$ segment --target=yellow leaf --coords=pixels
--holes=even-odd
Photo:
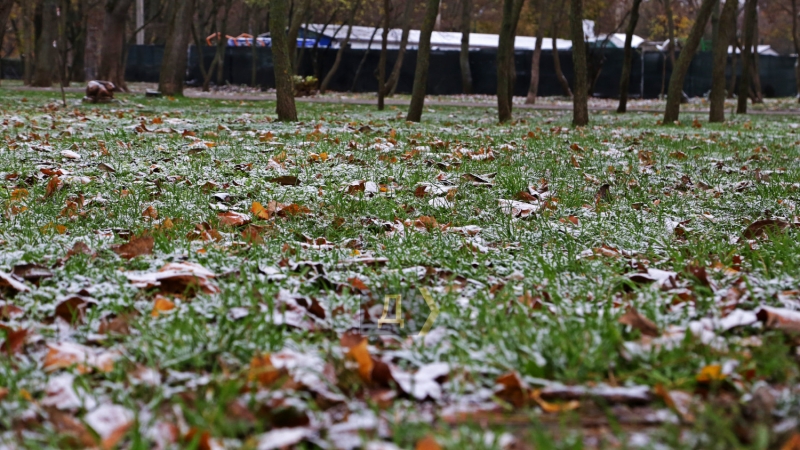
[[[696,380],[701,383],[708,383],[714,381],[720,381],[725,379],[726,377],[722,372],[722,367],[719,365],[708,365],[703,368],[696,376]]]
[[[248,376],[248,381],[253,382],[257,382],[264,386],[269,386],[276,382],[282,375],[282,371],[274,367],[272,363],[270,354],[255,355],[251,360]]]
[[[533,390],[530,395],[531,399],[535,401],[540,407],[544,411],[548,413],[555,413],[571,411],[580,407],[580,403],[576,400],[574,400],[559,404],[548,402],[541,398],[540,390]]]
[[[371,377],[374,364],[369,354],[367,344],[368,344],[367,339],[364,338],[356,345],[350,348],[347,354],[347,357],[357,362],[358,366],[358,372],[361,378],[366,382],[371,382],[372,377]]]
[[[262,204],[256,201],[255,200],[252,204],[250,211],[259,218],[265,220],[270,219],[271,215],[269,211],[265,208],[264,208]]]
[[[169,311],[175,308],[176,304],[164,296],[158,295],[155,300],[154,306],[150,316],[154,317],[158,317],[162,313]]]

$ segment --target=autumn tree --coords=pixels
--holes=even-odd
[[[462,92],[465,94],[473,94],[472,77],[469,60],[469,49],[470,31],[472,11],[471,8],[472,4],[472,0],[461,0],[461,14],[460,29],[462,34],[459,58],[462,86]]]
[[[703,0],[684,46],[679,55],[671,76],[667,96],[667,100],[663,122],[665,124],[669,124],[677,121],[679,117],[683,88],[683,84],[690,65],[698,47],[703,34],[717,0]]]
[[[297,114],[294,97],[294,88],[292,78],[292,67],[291,63],[289,41],[286,34],[287,24],[287,0],[270,0],[270,26],[272,42],[272,47],[277,98],[276,111],[280,121],[297,121]],[[293,51],[296,46],[296,41],[291,43]]]
[[[55,67],[61,67],[57,62],[57,50],[52,44],[56,40],[58,27],[57,6],[56,0],[44,0],[41,6],[42,25],[39,36],[36,43],[35,64],[31,85],[38,87],[49,87],[52,85]]]
[[[420,41],[418,47],[417,57],[414,81],[412,91],[412,96],[407,117],[407,121],[419,122],[423,111],[425,95],[427,90],[427,82],[431,44],[431,35],[434,28],[439,7],[439,0],[426,0],[426,5],[424,18],[420,35]]]
[[[737,104],[737,114],[743,114],[747,113],[747,101],[749,94],[752,77],[753,63],[753,57],[752,52],[755,30],[755,22],[757,19],[757,0],[746,0],[744,8],[744,25],[742,57],[742,65],[741,78],[739,84]]]
[[[159,91],[166,95],[182,95],[187,64],[187,52],[194,15],[195,0],[185,0],[178,3],[169,20],[169,28],[160,72]]]
[[[726,94],[725,71],[727,63],[728,51],[728,46],[732,29],[733,22],[738,8],[738,0],[726,0],[719,18],[717,33],[714,38],[713,47],[712,84],[709,100],[710,105],[709,122],[723,122],[725,117],[724,106]]]
[[[525,103],[528,104],[535,104],[537,99],[540,76],[540,66],[541,56],[545,31],[544,21],[545,13],[545,7],[548,3],[544,0],[539,0],[537,6],[538,11],[536,15],[537,22],[536,35],[535,37],[536,41],[531,64],[531,75],[529,88]]]
[[[501,123],[510,120],[512,116],[513,84],[514,76],[511,71],[515,71],[514,60],[515,40],[516,30],[521,8],[525,0],[503,0],[503,12],[497,52],[497,90],[498,118]]]
[[[626,37],[624,45],[624,56],[620,82],[619,102],[617,110],[618,113],[625,113],[627,110],[627,104],[629,93],[630,80],[632,65],[632,38],[636,28],[639,18],[639,11],[642,0],[634,0],[630,12],[630,16],[626,33]]]
[[[583,0],[571,0],[570,9],[570,29],[572,41],[572,52],[574,69],[573,98],[573,125],[578,126],[583,126],[587,125],[589,121],[588,102],[588,81],[587,60],[584,31],[583,28]]]
[[[395,63],[389,76],[382,88],[384,92],[384,96],[392,96],[399,80],[399,76],[407,49],[410,31],[412,15],[414,10],[415,0],[406,0],[402,20],[402,28],[400,45]]]
[[[105,0],[105,13],[103,25],[103,37],[100,55],[99,77],[104,80],[112,82],[120,89],[127,90],[127,86],[124,79],[125,37],[125,27],[127,16],[133,0]]]

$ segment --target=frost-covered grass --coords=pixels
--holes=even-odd
[[[791,310],[800,310],[798,219],[800,168],[796,117],[736,117],[722,125],[657,127],[660,114],[596,115],[589,128],[573,130],[568,112],[516,111],[513,125],[496,125],[494,109],[434,107],[421,124],[405,123],[403,110],[350,105],[300,104],[301,124],[275,123],[272,103],[119,96],[123,103],[96,105],[57,106],[51,93],[0,90],[0,203],[0,272],[8,273],[23,263],[37,264],[53,277],[23,282],[29,291],[2,290],[0,338],[5,340],[0,367],[0,442],[11,447],[82,447],[96,438],[124,448],[179,447],[273,448],[280,430],[298,426],[305,446],[358,447],[391,442],[408,449],[429,435],[447,448],[500,448],[513,438],[521,448],[576,448],[608,445],[704,448],[765,448],[786,438],[797,425],[798,342],[791,327],[761,322],[752,314],[769,305],[792,325]],[[207,289],[137,288],[129,279],[181,261],[195,263],[214,273]],[[408,326],[394,336],[368,332],[367,363],[350,344],[365,317],[380,318],[385,295],[404,295]],[[153,236],[153,252],[125,260],[112,250],[132,237]],[[416,292],[426,287],[442,311],[427,337],[415,337],[429,312]],[[763,237],[742,233],[752,222],[774,218],[785,230],[768,229]],[[259,379],[262,355],[270,355],[277,379]],[[244,213],[251,225],[227,226],[219,214]],[[272,200],[290,212],[257,215],[254,201],[267,208]],[[67,255],[78,241],[87,245],[91,254]],[[591,394],[565,393],[562,385],[587,388]],[[300,185],[273,181],[278,176],[296,176]],[[77,348],[78,359],[67,360],[65,346]],[[372,367],[389,367],[390,377]],[[293,362],[281,371],[280,358]]]

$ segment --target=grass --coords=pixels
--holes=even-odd
[[[46,266],[53,274],[28,292],[4,291],[3,298],[23,313],[2,319],[3,331],[28,330],[24,346],[0,360],[0,442],[35,448],[81,446],[81,437],[110,439],[87,418],[97,405],[120,405],[131,413],[110,445],[151,449],[161,438],[183,447],[208,448],[209,440],[229,448],[254,448],[267,431],[303,425],[315,435],[300,445],[385,441],[409,449],[429,435],[446,448],[498,448],[511,436],[524,448],[593,448],[607,445],[682,448],[766,448],[787,438],[786,420],[798,416],[796,336],[757,324],[722,330],[709,325],[734,310],[756,311],[764,304],[798,310],[798,231],[795,227],[752,242],[738,237],[752,221],[779,217],[795,222],[800,194],[800,156],[793,116],[735,117],[721,125],[656,126],[661,114],[595,115],[590,128],[572,129],[568,112],[517,110],[514,124],[497,126],[493,109],[435,107],[420,124],[405,123],[403,111],[355,105],[302,104],[299,124],[275,123],[272,103],[120,96],[123,103],[96,106],[75,104],[79,94],[69,94],[70,107],[63,110],[50,92],[0,90],[0,169],[4,210],[0,225],[0,271],[8,273],[22,262]],[[359,310],[381,311],[384,295],[401,293],[408,306],[419,287],[428,287],[442,311],[427,339],[411,337],[429,314],[418,295],[409,308],[409,326],[398,338],[368,333],[369,355],[409,373],[436,361],[450,364],[438,399],[417,399],[395,383],[363,378],[340,336],[360,326]],[[168,262],[193,261],[214,272],[220,293],[172,292],[173,309],[153,315],[156,291],[133,287],[124,274],[155,272]],[[580,398],[580,408],[559,414],[544,412],[529,392],[558,383],[580,386],[645,386],[653,392],[649,401],[634,405],[601,398]],[[253,383],[254,356],[292,350],[325,368],[330,391],[344,400],[327,400],[292,372],[276,382]],[[118,352],[112,368],[82,373],[77,365],[46,371],[47,345],[66,341]],[[325,309],[324,319],[301,314],[308,328],[276,325],[282,290]],[[546,183],[551,195],[546,205],[526,219],[510,217],[497,204]],[[55,410],[47,382],[64,373],[76,374],[72,386],[82,405]],[[628,275],[646,267],[676,272],[676,285],[668,289],[634,283]],[[253,202],[272,202],[305,206],[310,213],[261,219],[250,213]],[[223,209],[247,214],[259,228],[257,243],[219,222]],[[112,246],[146,234],[154,236],[154,251],[127,261],[112,251]],[[418,185],[448,180],[452,205],[441,208],[414,194]],[[618,322],[629,305],[658,326],[658,346],[638,328]],[[78,293],[93,300],[82,317],[56,317],[59,302]],[[386,189],[376,195],[346,192],[346,185],[357,180],[373,181]],[[216,242],[188,239],[202,223],[220,233]],[[731,368],[711,383],[697,381],[704,368],[717,365]],[[691,399],[687,414],[658,392],[683,393]],[[41,169],[62,169],[61,188],[48,195],[49,177]],[[498,376],[517,373],[523,389],[498,388]],[[754,399],[768,393],[773,400],[767,414],[757,415]],[[472,185],[463,175],[494,174],[491,186]],[[269,180],[280,174],[298,177],[300,186],[284,186]],[[78,240],[96,254],[64,257]],[[385,265],[340,263],[355,258],[389,258]],[[477,236],[463,236],[451,228],[480,226]],[[705,268],[713,288],[690,271],[693,266]],[[128,326],[120,333],[106,331],[115,317]],[[364,418],[353,430],[340,431],[348,417]],[[195,145],[181,131],[190,130],[210,145]],[[304,260],[322,264],[323,278],[309,265],[292,266]],[[149,130],[173,128],[177,133],[135,132],[142,123]],[[596,201],[602,184],[610,184],[610,196]],[[469,158],[491,148],[494,159]],[[78,152],[79,161],[61,156],[63,149]],[[143,373],[152,373],[159,381],[147,386]],[[566,397],[549,401],[564,410]],[[352,278],[359,278],[369,289],[360,291]],[[152,206],[158,218],[142,216]]]

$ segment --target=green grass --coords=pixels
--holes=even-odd
[[[22,351],[0,359],[0,385],[10,392],[0,403],[0,442],[35,448],[77,446],[43,401],[48,380],[65,372],[74,373],[78,396],[127,408],[136,418],[118,445],[129,449],[155,446],[151,428],[158,423],[183,424],[181,446],[203,447],[186,433],[191,427],[231,448],[254,448],[260,433],[309,421],[322,442],[341,443],[330,427],[352,415],[380,416],[382,422],[351,433],[363,442],[385,440],[407,449],[427,434],[448,448],[499,448],[503,432],[516,437],[524,448],[589,448],[646,442],[673,448],[765,448],[785,439],[786,431],[772,426],[800,412],[794,391],[798,382],[797,340],[791,334],[756,326],[710,331],[713,340],[704,340],[687,330],[703,319],[722,318],[730,309],[757,310],[762,304],[798,309],[800,296],[787,291],[798,290],[800,232],[795,227],[753,243],[735,239],[754,220],[781,217],[792,223],[800,196],[800,156],[792,116],[738,117],[719,125],[657,127],[660,114],[596,115],[588,128],[573,130],[568,112],[517,110],[514,125],[497,125],[493,109],[436,107],[419,125],[405,122],[401,110],[352,105],[301,104],[299,125],[274,122],[273,103],[121,96],[122,103],[95,106],[75,104],[79,94],[68,94],[70,108],[62,109],[52,92],[0,90],[0,204],[0,272],[25,262],[50,266],[53,276],[27,292],[0,294],[24,313],[0,322],[9,328],[30,330]],[[451,366],[439,401],[418,401],[395,386],[366,385],[346,361],[339,337],[359,325],[359,305],[382,305],[384,295],[402,292],[407,300],[420,286],[429,288],[442,311],[428,340],[410,337],[428,314],[418,300],[413,314],[418,326],[394,341],[369,334],[370,354],[411,372],[427,363],[446,362]],[[498,376],[514,371],[533,389],[551,384],[643,386],[688,392],[695,402],[694,420],[682,423],[659,396],[640,406],[615,405],[601,399],[582,399],[580,409],[561,415],[543,412],[531,399],[518,408],[491,391]],[[338,376],[329,388],[348,400],[331,404],[300,385],[255,386],[247,380],[252,357],[288,349],[317,358]],[[125,278],[126,271],[152,272],[175,261],[192,261],[216,273],[220,293],[171,297],[176,309],[152,318],[155,291],[135,288]],[[310,209],[310,214],[252,222],[263,227],[262,243],[248,243],[237,230],[220,225],[213,193],[229,193],[228,209],[250,215],[252,202],[296,203]],[[49,372],[42,368],[47,343],[71,342],[120,352],[110,372],[80,374],[76,367]],[[327,312],[311,331],[272,323],[281,289],[318,302]],[[513,218],[499,209],[497,199],[511,199],[546,180],[552,202],[527,219]],[[648,350],[642,332],[617,322],[629,304],[676,339]],[[633,284],[627,276],[638,265],[677,272],[678,291]],[[434,183],[442,173],[456,190],[450,208],[435,207],[413,194],[420,183]],[[72,324],[52,319],[59,300],[82,290],[97,303]],[[127,241],[118,231],[155,236],[154,253],[125,261],[110,249]],[[779,398],[767,417],[753,418],[751,396],[765,385]],[[704,366],[737,362],[727,379],[708,387],[695,381]],[[371,180],[390,189],[373,197],[342,191],[349,182]],[[99,337],[101,323],[129,314],[129,332]],[[189,240],[186,236],[204,221],[222,234],[220,242]],[[44,168],[65,170],[64,187],[48,197]],[[325,266],[325,280],[290,268],[297,261],[315,261]],[[135,371],[155,369],[161,378],[155,386],[136,385]],[[449,409],[471,399],[472,418],[450,420]],[[60,262],[77,240],[88,244],[97,256],[78,255]],[[192,153],[184,128],[216,146]],[[634,254],[617,258],[584,254],[603,245]],[[337,264],[353,257],[388,257],[387,265]],[[461,176],[496,173],[493,186],[474,186]],[[432,216],[445,229],[416,230],[412,223],[421,216]],[[691,264],[706,267],[716,292],[687,271]],[[474,160],[455,154],[460,146],[463,153],[492,148],[494,160]],[[297,175],[301,186],[281,186],[268,180],[278,175]],[[466,237],[448,228],[479,225],[478,238]],[[594,197],[602,183],[610,183],[610,198],[597,204]],[[307,248],[305,238],[325,238],[331,249]],[[93,408],[82,406],[65,411],[80,422]],[[149,130],[172,127],[179,133],[134,132],[142,120]],[[86,203],[71,217],[61,211],[82,197]],[[371,290],[341,289],[358,276]],[[392,389],[398,398],[379,402],[377,388]],[[404,233],[387,233],[387,224],[409,221]],[[397,146],[384,152],[374,148],[393,136]],[[668,419],[643,424],[630,419],[658,415]],[[277,267],[285,277],[274,281],[263,272]],[[159,212],[156,221],[141,215],[150,205]],[[79,161],[60,156],[68,148],[82,155]],[[284,170],[268,169],[270,158],[283,161]],[[311,162],[310,153],[327,154],[327,161]],[[12,199],[18,188],[28,189],[27,197]],[[275,140],[263,143],[258,136],[269,131]],[[100,162],[115,168],[113,175],[99,169]],[[156,228],[168,217],[173,228]],[[684,220],[683,232],[669,231]],[[451,164],[446,173],[436,163]]]

